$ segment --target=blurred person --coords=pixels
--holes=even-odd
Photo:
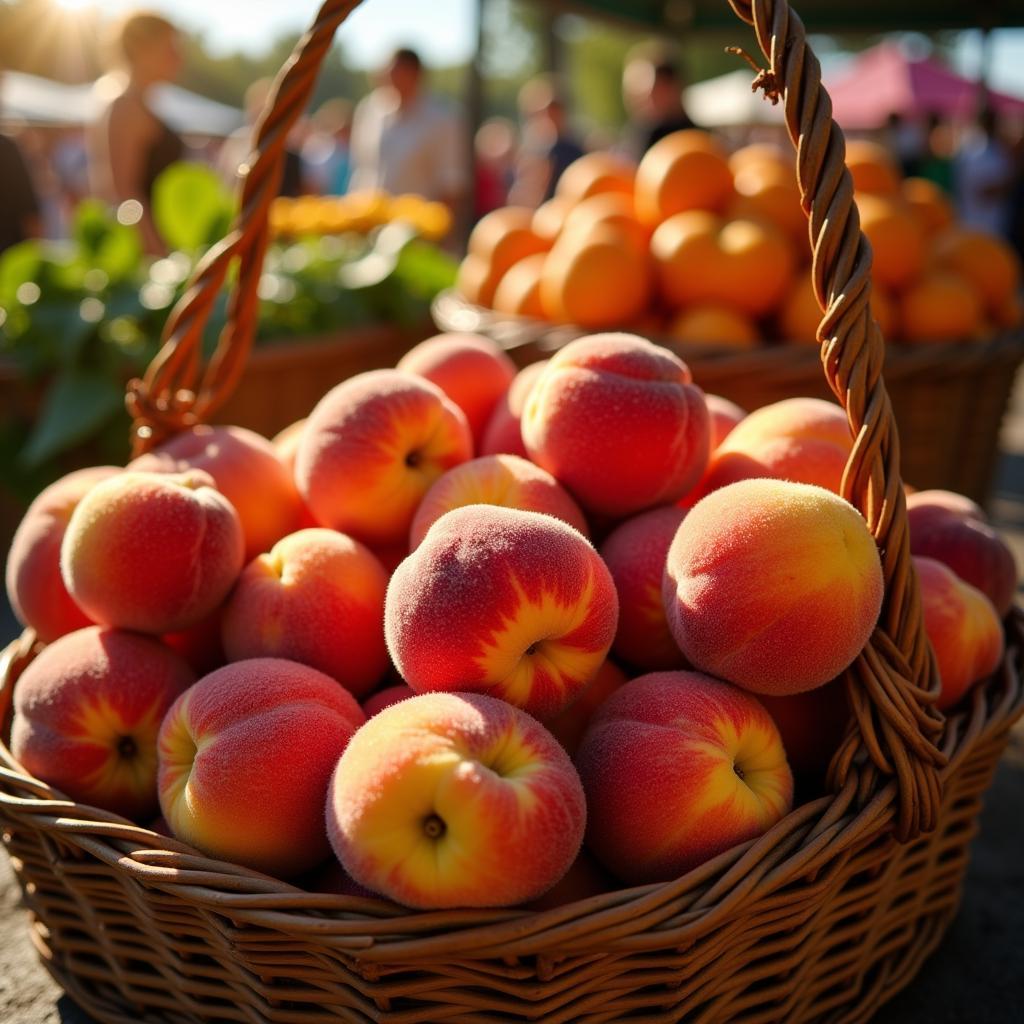
[[[514,124],[505,117],[492,117],[485,121],[477,131],[474,141],[476,176],[474,213],[476,220],[507,203],[514,170],[516,146],[516,132]]]
[[[1010,207],[1009,238],[1023,260],[1024,258],[1024,122],[1018,122],[1015,128],[1011,149],[1014,165],[1014,174]]]
[[[918,119],[910,119],[894,111],[888,115],[884,131],[883,142],[896,157],[904,177],[919,176],[928,152],[929,125]]]
[[[564,170],[584,153],[583,148],[567,128],[565,108],[552,75],[539,75],[523,84],[518,96],[518,105],[521,122],[521,144],[509,200],[513,204],[535,208],[552,196],[559,178]]]
[[[246,90],[243,102],[245,123],[225,139],[217,158],[216,167],[226,184],[233,189],[237,186],[240,168],[246,163],[254,148],[254,132],[255,126],[269,98],[273,83],[271,78],[261,78],[252,82]],[[293,130],[285,150],[283,172],[278,195],[290,197],[300,196],[304,191],[302,158],[295,142],[297,132]]]
[[[14,138],[0,132],[0,252],[22,241],[42,234],[41,206],[26,159]]]
[[[312,119],[312,129],[303,144],[301,154],[306,183],[310,191],[325,195],[342,195],[347,192],[351,175],[351,153],[350,148],[352,117],[352,104],[344,98],[334,98],[321,105]]]
[[[950,195],[953,191],[953,155],[955,147],[952,127],[937,112],[933,112],[926,117],[925,138],[925,151],[921,159],[918,174],[938,185]]]
[[[455,209],[469,185],[464,139],[458,116],[444,102],[429,92],[421,59],[412,48],[397,49],[380,75],[378,86],[358,103],[354,112],[351,134],[352,173],[350,186],[352,190],[382,190],[391,194],[417,193]]]
[[[116,206],[130,199],[141,203],[143,212],[139,225],[146,248],[153,253],[165,252],[165,247],[151,217],[152,189],[161,172],[184,156],[185,148],[182,138],[157,116],[149,102],[150,89],[158,83],[175,81],[181,71],[182,56],[179,32],[167,19],[149,12],[139,12],[127,16],[120,25],[115,42],[116,59],[126,73],[123,86],[101,113],[97,121],[88,126],[86,139],[93,192]]]
[[[955,196],[960,218],[964,225],[1005,237],[1009,236],[1013,184],[1015,167],[1012,152],[1000,136],[997,114],[990,105],[985,104],[978,115],[976,123],[965,135],[954,158],[954,176]]]
[[[638,161],[655,142],[676,131],[690,129],[696,127],[683,106],[683,92],[687,83],[679,62],[665,47],[646,44],[634,49],[627,58],[623,71],[623,101],[630,123],[626,132],[625,145],[631,156]]]

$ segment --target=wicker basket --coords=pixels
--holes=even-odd
[[[822,360],[832,391],[843,401],[856,440],[843,490],[863,512],[882,550],[887,597],[878,628],[844,677],[854,719],[830,769],[830,794],[801,805],[760,839],[738,846],[673,882],[621,890],[542,912],[507,909],[416,913],[380,900],[314,894],[198,852],[103,811],[75,803],[27,774],[0,742],[0,823],[34,920],[31,933],[47,968],[85,1009],[102,1022],[359,1022],[491,1024],[502,1021],[614,1022],[867,1020],[879,1005],[909,981],[955,912],[980,802],[1014,721],[1024,708],[1020,674],[1024,620],[1015,612],[1007,622],[1007,655],[999,671],[946,722],[932,709],[937,687],[909,551],[896,429],[881,373],[883,343],[868,313],[870,257],[859,232],[841,141],[801,24],[783,0],[748,5],[734,0],[734,10],[754,26],[772,65],[761,81],[784,98],[817,255],[815,270],[820,295],[836,297],[824,322]],[[317,65],[353,0],[328,0],[277,84],[244,188],[240,224],[208,259],[169,322],[165,349],[130,396],[139,450],[215,411],[236,381],[252,335],[255,287],[285,136],[311,91]],[[241,262],[228,330],[211,365],[202,371],[197,352],[202,319],[233,258]],[[0,664],[0,735],[7,735],[13,686],[37,647],[29,633],[7,649]]]
[[[904,479],[918,489],[945,488],[967,495],[984,506],[990,497],[998,461],[1000,431],[1024,352],[1024,330],[1018,329],[982,342],[890,346],[886,351],[885,376],[901,439],[901,471]],[[697,382],[709,393],[721,395],[749,411],[794,396],[833,397],[821,370],[817,349],[812,346],[776,346],[741,352],[658,339],[686,360]],[[431,311],[439,329],[482,333],[499,342],[520,365],[546,358],[569,341],[585,333],[579,328],[508,316],[469,303],[451,290],[437,295]]]

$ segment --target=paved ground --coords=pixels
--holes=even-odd
[[[914,983],[876,1017],[874,1024],[1018,1024],[1024,1002],[1024,742],[1024,722],[1018,728],[986,801],[981,833],[975,841],[961,911],[941,947],[927,963]],[[7,857],[0,854],[0,1024],[90,1024],[90,1019],[54,985],[35,957],[25,932],[25,917]],[[1018,404],[1004,434],[1001,472],[992,509],[1016,549],[1019,564],[1024,568],[1024,389],[1018,387]],[[6,605],[0,605],[0,645],[15,635],[16,625]]]

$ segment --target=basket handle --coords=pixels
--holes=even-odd
[[[738,18],[752,26],[769,65],[753,82],[774,102],[783,101],[788,132],[797,152],[797,175],[814,255],[812,271],[816,296],[824,315],[818,331],[825,377],[846,412],[855,443],[843,477],[842,494],[862,512],[882,553],[887,598],[877,629],[845,676],[855,720],[830,768],[830,783],[836,790],[853,779],[862,804],[875,795],[890,775],[897,781],[896,835],[904,841],[935,827],[940,801],[939,773],[945,759],[936,746],[943,720],[934,707],[939,681],[923,624],[918,586],[911,559],[905,500],[900,478],[898,431],[882,376],[884,341],[869,311],[871,251],[860,230],[851,177],[845,167],[845,145],[802,23],[786,0],[728,0]],[[257,127],[254,153],[243,175],[240,212],[230,233],[197,265],[186,292],[170,314],[163,334],[164,344],[143,377],[130,383],[127,402],[133,421],[133,442],[138,454],[169,436],[211,416],[235,387],[252,344],[257,310],[257,287],[267,240],[268,208],[278,189],[287,135],[303,111],[335,31],[360,0],[325,0],[314,22],[278,76]],[[228,322],[209,365],[201,367],[201,333],[215,298],[235,258],[240,266],[231,298]]]

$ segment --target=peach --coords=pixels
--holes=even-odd
[[[95,485],[75,507],[61,545],[61,570],[67,591],[87,615],[96,623],[158,634],[185,630],[202,620],[223,601],[242,568],[245,541],[237,512],[204,471],[192,470],[178,475],[125,471]]]
[[[779,730],[788,763],[796,774],[818,781],[824,778],[831,760],[841,744],[851,713],[843,682],[836,680],[821,687],[801,693],[784,696],[759,695],[759,699]]]
[[[578,505],[551,474],[523,458],[513,455],[492,455],[475,459],[455,467],[438,479],[424,497],[413,520],[410,531],[410,551],[419,546],[430,527],[445,513],[465,505],[484,504],[549,514],[571,525],[586,537],[589,532],[586,520]]]
[[[951,491],[940,489],[929,489],[913,492],[908,494],[906,503],[909,516],[914,509],[923,506],[936,506],[940,509],[947,510],[960,516],[977,520],[981,522],[987,522],[987,517],[982,507],[969,498]]]
[[[448,512],[433,525],[416,551],[396,570],[389,584],[385,605],[385,635],[392,660],[404,680],[417,692],[458,690],[494,694],[540,718],[555,716],[579,695],[603,662],[616,632],[617,604],[614,584],[602,560],[579,532],[552,516],[486,505],[471,505]]]
[[[632,884],[669,881],[736,845],[758,837],[789,812],[792,802],[792,777],[775,724],[757,699],[720,680],[696,672],[662,672],[642,676],[628,683],[607,700],[593,720],[576,758],[588,804],[587,846],[614,875]]]
[[[296,454],[307,420],[303,418],[287,426],[271,439],[276,455],[285,466],[289,473],[293,474]]]
[[[366,718],[352,696],[332,679],[312,668],[282,659],[262,658],[233,663],[202,678],[173,704],[160,727],[158,780],[160,807],[175,836],[207,853],[263,872],[285,876],[298,874],[324,861],[330,852],[324,828],[323,809],[332,772],[349,740]]]
[[[127,632],[93,626],[67,634],[46,647],[23,672],[15,686],[11,747],[14,757],[33,775],[57,787],[72,798],[143,822],[157,813],[157,735],[165,712],[196,679],[186,662],[154,639]]]
[[[935,653],[941,687],[937,707],[944,712],[956,705],[973,685],[993,673],[1000,664],[1004,648],[1004,637],[999,617],[992,603],[981,591],[960,579],[950,568],[934,559],[915,555],[913,559],[920,586],[925,629]]]
[[[668,552],[663,594],[669,627],[683,654],[692,666],[760,694],[787,695],[822,686],[848,667],[868,641],[878,617],[883,599],[883,577],[878,549],[864,519],[853,506],[824,488],[770,479],[750,479],[726,486],[701,500],[683,520]]]
[[[657,504],[672,502],[694,487],[703,473],[709,453],[709,418],[702,390],[693,385],[689,368],[676,355],[637,336],[610,332],[582,338],[568,344],[552,358],[529,392],[522,420],[523,441],[531,458],[565,485],[586,511],[619,518]]]
[[[197,623],[181,631],[166,633],[161,636],[163,643],[184,658],[198,676],[204,675],[223,665],[227,660],[224,653],[221,637],[224,605],[220,605]]]
[[[304,499],[320,524],[349,534],[372,547],[405,542],[416,507],[432,483],[448,469],[471,458],[473,441],[464,413],[438,387],[425,379],[395,370],[379,370],[361,374],[336,386],[319,402],[310,417],[296,459],[296,479]]]
[[[1018,571],[1013,551],[996,531],[970,510],[978,508],[969,499],[947,492],[949,498],[928,499],[937,492],[921,492],[908,499],[908,515],[912,553],[941,561],[964,581],[984,593],[992,603],[1000,617],[1005,617],[1012,605],[1017,585]],[[960,511],[955,511],[961,498]]]
[[[612,660],[606,660],[576,700],[559,714],[545,723],[553,736],[558,740],[571,756],[575,755],[593,715],[609,696],[628,681],[625,673]]]
[[[438,387],[464,412],[474,439],[474,445],[478,446],[494,408],[507,390],[516,374],[516,365],[496,343],[481,335],[472,334],[446,333],[424,340],[404,355],[397,365],[397,369],[429,380]]]
[[[718,395],[710,394],[705,394],[705,399],[710,419],[710,448],[712,453],[717,449],[731,432],[747,415],[746,411],[734,402]]]
[[[402,904],[421,909],[512,905],[539,897],[567,872],[580,850],[587,810],[580,781],[565,751],[536,720],[505,702],[479,694],[434,693],[405,700],[378,713],[354,737],[336,767],[327,802],[327,831],[340,863],[355,881]]]
[[[530,391],[537,378],[547,364],[547,360],[526,365],[516,376],[506,392],[499,401],[491,415],[479,446],[479,455],[512,454],[528,457],[521,435],[521,417]]]
[[[72,599],[66,588],[60,572],[60,549],[67,526],[76,505],[95,484],[120,472],[116,467],[102,466],[74,471],[48,486],[33,500],[15,532],[6,565],[6,591],[11,607],[19,622],[35,631],[41,641],[50,642],[65,634],[90,625],[91,621]]]
[[[799,397],[777,402],[757,410],[745,417],[712,453],[698,494],[707,494],[727,484],[755,477],[769,477],[816,485],[839,493],[843,474],[853,443],[845,413],[837,404],[815,398]]]
[[[211,476],[217,488],[235,508],[240,518],[245,539],[245,559],[249,560],[270,548],[277,540],[299,528],[303,519],[303,508],[290,473],[278,457],[272,444],[260,435],[241,427],[199,425],[178,435],[148,454],[134,460],[127,466],[130,470],[173,473],[193,469],[205,470]]]
[[[368,719],[390,706],[401,701],[417,695],[413,689],[405,684],[399,684],[382,689],[364,700],[362,706],[364,713]]]
[[[258,556],[243,570],[223,614],[222,639],[229,662],[264,657],[284,658],[311,666],[335,679],[358,698],[371,691],[389,666],[383,633],[383,610],[388,574],[377,558],[364,545],[341,533],[319,528],[299,531],[279,541],[268,554]]]
[[[600,553],[611,573],[618,594],[620,614],[613,648],[617,656],[634,665],[647,670],[682,668],[686,663],[669,628],[662,599],[662,584],[669,548],[687,511],[676,506],[665,506],[646,511],[621,523],[601,544]]]

